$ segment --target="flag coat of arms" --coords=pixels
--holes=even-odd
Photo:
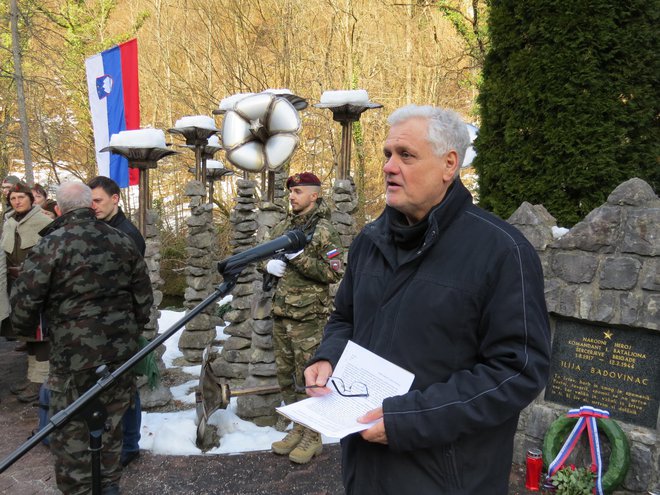
[[[114,179],[121,188],[138,183],[140,172],[136,169],[129,169],[127,160],[122,156],[108,152],[98,151],[109,145],[110,137],[124,130],[140,129],[139,94],[137,49],[137,39],[132,39],[86,59],[87,84],[95,143],[96,156],[99,174]]]

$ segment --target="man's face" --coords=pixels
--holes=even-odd
[[[8,193],[12,186],[13,185],[9,182],[3,182],[2,185],[2,190],[3,198],[7,198]]]
[[[19,214],[28,212],[32,207],[32,202],[28,194],[20,192],[12,192],[10,195],[10,203],[15,212]]]
[[[451,183],[457,166],[457,153],[453,150],[441,156],[435,155],[428,139],[428,119],[415,117],[392,126],[384,144],[385,163],[383,167],[386,189],[386,204],[405,215],[410,224],[418,223],[435,205],[440,203]]]
[[[295,214],[302,214],[306,213],[312,209],[319,194],[317,190],[319,188],[312,186],[295,186],[290,189],[289,199],[292,211]]]
[[[99,187],[92,189],[92,207],[95,212],[97,219],[104,220],[112,218],[118,211],[119,195],[115,194],[109,196],[102,187]]]

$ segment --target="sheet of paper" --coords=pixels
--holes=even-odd
[[[413,374],[367,350],[351,341],[349,341],[333,372],[333,376],[341,378],[347,387],[357,382],[365,384],[369,393],[368,397],[343,397],[329,384],[333,392],[322,397],[312,397],[277,409],[277,411],[294,421],[302,424],[329,437],[339,438],[369,428],[370,424],[357,423],[357,419],[370,410],[380,407],[384,398],[404,394],[409,390],[414,378]]]

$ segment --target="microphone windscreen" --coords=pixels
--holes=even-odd
[[[299,229],[294,230],[290,230],[287,234],[292,243],[292,249],[299,250],[304,248],[309,241],[307,237],[303,231]]]

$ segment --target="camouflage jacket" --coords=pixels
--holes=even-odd
[[[330,212],[325,202],[319,198],[316,206],[309,212],[303,215],[291,215],[274,227],[270,235],[271,238],[276,238],[293,229],[303,229],[307,235],[313,232],[312,240],[305,247],[302,253],[291,260],[287,260],[287,268],[282,278],[278,281],[273,299],[273,315],[303,321],[329,314],[332,308],[332,302],[329,292],[329,284],[340,281],[343,270],[343,256],[339,236],[329,220]]]
[[[146,264],[130,237],[97,219],[92,209],[83,208],[71,211],[57,219],[43,231],[44,236],[29,254],[12,291],[12,323],[17,334],[30,335],[38,323],[40,312],[44,313],[50,327],[51,350],[50,363],[52,374],[66,374],[106,364],[124,362],[138,351],[138,338],[141,330],[148,321],[153,300],[153,294]]]

